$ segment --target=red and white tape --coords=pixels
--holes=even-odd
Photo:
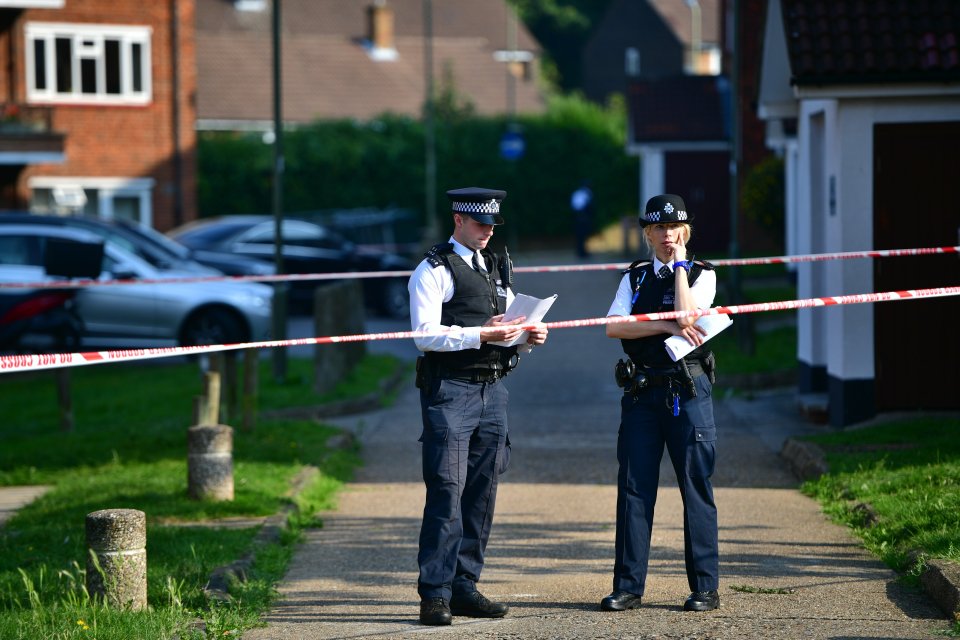
[[[13,355],[0,356],[0,373],[82,366],[111,362],[140,360],[253,348],[268,348],[426,337],[440,335],[435,332],[421,332],[409,331],[305,338],[271,341],[184,347],[154,348],[76,353]],[[927,289],[859,294],[717,307],[701,310],[664,312],[618,317],[593,318],[543,323],[550,329],[576,328],[626,322],[637,322],[673,319],[693,316],[752,313],[840,305],[896,301],[960,295],[960,286]],[[446,334],[452,331],[440,332]]]
[[[0,289],[41,289],[45,288],[66,289],[107,286],[233,281],[238,282],[286,282],[397,277],[408,277],[413,273],[409,269],[388,271],[258,275],[236,276],[186,276],[169,278],[102,280],[82,279],[25,283],[0,282]],[[864,251],[750,258],[720,259],[709,261],[716,266],[738,266],[797,263],[864,258],[898,257],[960,253],[960,246]],[[576,272],[622,270],[628,267],[629,263],[599,263],[589,264],[515,267],[514,272],[523,273]]]
[[[740,258],[708,260],[713,266],[738,266],[799,263],[864,258],[900,257],[911,256],[960,253],[960,246],[939,247],[843,252],[750,258]],[[624,270],[630,265],[626,263],[599,263],[590,264],[526,267],[515,267],[514,272],[573,272],[599,270]]]

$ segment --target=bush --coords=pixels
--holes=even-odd
[[[752,167],[745,177],[741,197],[741,206],[744,217],[754,222],[778,244],[782,244],[785,234],[785,204],[784,163],[782,159],[772,154]]]
[[[481,185],[508,191],[505,215],[517,234],[545,238],[568,236],[573,230],[568,197],[584,178],[590,180],[597,198],[596,215],[598,226],[615,221],[625,214],[637,214],[638,159],[625,155],[625,113],[622,98],[605,108],[576,96],[552,98],[544,115],[521,115],[514,122],[502,117],[477,117],[467,109],[437,109],[436,127],[437,191],[438,215],[445,216],[446,189]],[[424,221],[425,158],[423,122],[406,117],[388,114],[366,122],[347,120],[316,122],[285,134],[284,211],[298,212],[365,207],[399,207],[416,212],[420,223]],[[202,216],[235,213],[263,213],[271,210],[273,147],[264,143],[259,135],[232,133],[205,133],[199,137],[199,206]],[[524,136],[526,153],[513,163],[502,158],[498,147],[504,132],[517,127]]]

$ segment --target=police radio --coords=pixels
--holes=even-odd
[[[504,288],[512,288],[513,282],[513,266],[507,249],[505,245],[504,250],[504,254],[500,262],[499,267],[500,277],[503,284]]]

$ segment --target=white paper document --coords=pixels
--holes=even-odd
[[[703,315],[694,323],[706,330],[705,342],[732,324],[732,319],[729,314]],[[669,355],[673,361],[677,361],[692,351],[695,347],[688,342],[683,336],[671,336],[665,340],[665,347]]]
[[[507,309],[502,320],[504,322],[508,322],[522,316],[526,318],[523,324],[540,322],[557,298],[557,293],[544,299],[540,299],[523,294],[517,294],[511,304]],[[529,331],[523,331],[517,338],[507,341],[490,342],[490,344],[507,347],[525,343],[529,335]]]

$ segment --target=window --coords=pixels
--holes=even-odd
[[[146,226],[152,226],[152,192],[154,184],[153,179],[97,178],[65,178],[37,176],[30,179],[31,198],[30,209],[33,213],[56,214],[79,213],[109,219],[122,219]]]
[[[151,100],[150,47],[151,30],[147,27],[77,24],[28,23],[25,29],[26,39],[26,66],[28,99],[33,102],[104,104],[146,104]]]

